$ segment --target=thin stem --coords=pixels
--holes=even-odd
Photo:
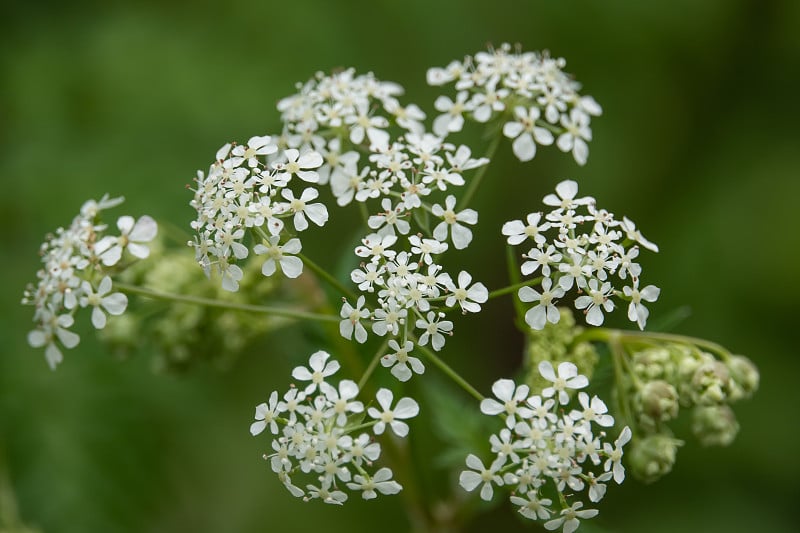
[[[465,209],[471,201],[487,171],[489,165],[485,164],[479,169],[470,181],[469,185],[464,195],[459,203],[460,209]],[[499,131],[495,135],[490,144],[485,155],[485,157],[491,160],[496,152],[502,139],[502,135]]]
[[[539,277],[531,279],[518,283],[499,289],[489,292],[488,298],[490,299],[512,293],[516,291],[522,287],[540,284],[543,278]]]
[[[382,344],[373,357],[364,373],[358,383],[358,389],[361,390],[369,378],[376,368],[379,361],[384,354],[388,345],[388,338]]]
[[[728,360],[732,355],[729,350],[718,344],[704,339],[676,334],[653,332],[643,332],[623,330],[618,330],[606,328],[593,328],[585,331],[575,338],[574,343],[595,340],[608,343],[610,339],[616,336],[621,342],[644,342],[653,341],[672,342],[684,344],[689,344],[716,353],[724,360]]]
[[[340,320],[336,315],[321,314],[282,308],[278,308],[232,302],[201,297],[184,295],[165,292],[115,281],[115,287],[129,294],[136,294],[147,298],[219,308],[275,315],[291,318],[324,322],[336,322]]]
[[[617,397],[621,414],[625,418],[627,423],[635,434],[635,426],[630,407],[627,391],[624,385],[624,374],[623,370],[625,354],[620,341],[620,335],[613,334],[609,337],[608,344],[612,354],[617,392]]]
[[[510,245],[506,245],[506,259],[509,279],[512,283],[512,286],[519,285],[521,282],[520,272],[516,256],[514,247]],[[525,314],[526,312],[521,302],[518,297],[515,296],[512,298],[517,319],[517,326],[524,332],[529,333],[529,328],[527,329],[523,327]]]
[[[441,359],[431,350],[425,346],[420,346],[416,346],[423,352],[430,361],[468,393],[474,397],[479,401],[482,401],[485,397]]]
[[[303,254],[297,254],[297,256],[316,274],[337,290],[349,298],[353,300],[357,298],[354,292],[353,292],[347,288],[340,282],[330,274]]]

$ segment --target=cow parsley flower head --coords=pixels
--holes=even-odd
[[[121,315],[127,307],[127,298],[123,293],[113,291],[113,282],[111,276],[138,260],[148,257],[150,252],[147,244],[156,237],[157,227],[154,219],[145,215],[137,219],[127,215],[117,218],[118,235],[109,234],[109,227],[100,220],[103,212],[122,203],[124,198],[109,198],[107,194],[97,201],[91,200],[84,203],[79,213],[68,227],[58,229],[46,239],[39,249],[43,266],[37,273],[38,283],[27,287],[21,303],[33,306],[35,327],[28,335],[28,342],[33,347],[44,347],[46,360],[53,370],[63,359],[62,348],[71,349],[78,345],[80,337],[71,330],[75,322],[75,316],[84,308],[91,308],[91,321],[96,329],[105,328],[108,315]]]
[[[460,486],[470,493],[480,487],[480,498],[490,500],[497,488],[504,487],[511,492],[510,501],[525,518],[543,521],[545,529],[572,532],[578,527],[580,520],[597,516],[598,510],[583,508],[586,500],[596,504],[605,496],[607,483],[613,479],[619,483],[624,480],[623,447],[631,438],[630,428],[625,427],[613,444],[607,441],[606,428],[612,427],[614,422],[603,401],[597,397],[590,398],[583,393],[579,394],[579,408],[569,409],[570,398],[565,392],[565,388],[583,388],[589,384],[585,376],[578,376],[574,364],[566,362],[558,363],[559,375],[555,375],[552,363],[540,366],[541,373],[555,385],[545,389],[541,395],[531,394],[527,385],[517,385],[509,379],[498,380],[492,388],[498,400],[486,399],[481,404],[481,410],[485,415],[505,417],[505,427],[488,439],[493,457],[485,462],[472,453],[466,459],[467,470],[461,472],[459,479]],[[557,394],[562,408],[556,411],[553,401],[544,398]],[[559,498],[549,498],[554,492]]]
[[[503,134],[513,140],[512,147],[514,155],[523,162],[534,158],[537,146],[555,145],[563,152],[571,153],[578,164],[585,165],[588,155],[588,142],[592,139],[591,118],[603,112],[593,97],[580,95],[580,84],[562,70],[567,63],[561,58],[552,58],[546,53],[514,51],[507,43],[499,47],[467,57],[462,61],[454,61],[445,67],[435,67],[428,70],[427,80],[430,85],[439,86],[453,84],[457,92],[454,100],[445,95],[439,96],[434,107],[442,113],[434,119],[434,131],[441,135],[462,130],[465,116],[482,123],[501,117],[508,117],[502,128]]]
[[[362,424],[359,414],[364,412],[364,405],[358,398],[360,391],[355,381],[341,380],[336,385],[329,381],[339,368],[339,363],[326,352],[318,351],[310,357],[309,368],[298,366],[291,374],[296,380],[312,382],[302,391],[292,387],[280,399],[277,390],[271,393],[268,401],[257,405],[255,412],[255,420],[250,427],[250,434],[258,436],[268,429],[271,438],[270,451],[264,456],[273,471],[291,494],[306,501],[319,500],[325,503],[339,505],[344,504],[349,498],[348,491],[360,492],[362,499],[373,499],[380,495],[392,495],[401,491],[402,487],[393,477],[392,471],[385,467],[374,469],[374,463],[380,460],[381,447],[374,437],[384,432],[388,425],[397,436],[405,436],[410,428],[403,421],[416,415],[419,409],[415,401],[404,397],[392,408],[393,396],[388,389],[378,390],[377,400],[383,411],[370,407],[368,415],[375,420],[370,424]],[[298,482],[303,477],[307,483]]]
[[[518,291],[521,301],[536,303],[526,313],[525,320],[532,329],[541,330],[548,323],[557,323],[560,317],[556,305],[569,291],[576,290],[580,293],[574,300],[575,308],[583,312],[588,324],[598,326],[604,324],[605,316],[616,308],[615,299],[628,301],[627,317],[643,330],[650,312],[644,303],[656,302],[661,290],[653,285],[641,286],[642,267],[637,261],[640,246],[657,251],[656,246],[642,236],[629,219],[617,221],[611,212],[597,208],[595,198],[578,196],[578,183],[569,179],[557,184],[555,192],[544,196],[543,203],[553,209],[547,213],[530,213],[525,219],[506,222],[501,229],[509,244],[529,246],[520,269],[523,275],[542,275],[541,292],[527,285]]]

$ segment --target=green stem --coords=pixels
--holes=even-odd
[[[337,315],[320,314],[282,308],[278,308],[224,301],[208,298],[184,295],[165,292],[115,281],[115,287],[129,294],[136,294],[147,298],[199,305],[203,306],[266,314],[291,318],[324,322],[336,322],[340,320]]]
[[[538,277],[522,282],[518,283],[499,289],[489,292],[488,298],[490,299],[512,293],[516,291],[522,287],[540,284],[543,278],[542,277]]]
[[[431,350],[425,346],[420,346],[416,346],[425,354],[427,358],[445,374],[468,393],[477,399],[479,402],[485,399],[485,397],[440,358]]]
[[[509,279],[512,283],[512,287],[520,284],[521,282],[520,272],[516,256],[514,247],[510,245],[506,245],[506,259]],[[516,295],[512,298],[517,319],[517,327],[522,331],[528,333],[530,332],[530,328],[525,328],[524,325],[525,324],[524,319],[526,311],[522,303]]]
[[[306,265],[316,274],[340,292],[350,299],[355,300],[357,299],[356,294],[347,288],[335,278],[326,271],[303,254],[296,254],[303,262]]]
[[[465,209],[471,201],[487,171],[489,165],[485,164],[479,169],[470,181],[466,191],[459,204],[460,209]],[[485,157],[491,160],[496,152],[502,139],[503,135],[499,131],[495,135],[490,144],[485,155]]]
[[[358,383],[359,390],[361,390],[369,378],[376,368],[379,361],[384,354],[388,345],[388,338],[382,344],[373,357],[364,373]]]
[[[645,342],[651,341],[671,342],[683,344],[689,344],[715,353],[720,356],[723,360],[727,360],[732,357],[731,352],[719,344],[703,339],[687,336],[675,334],[654,332],[643,332],[623,330],[618,330],[606,328],[593,328],[585,331],[575,338],[573,342],[575,343],[594,340],[608,343],[612,338],[616,337],[622,342]]]
[[[624,359],[625,355],[621,342],[620,335],[611,335],[608,340],[608,344],[612,354],[619,407],[620,412],[635,434],[635,426],[631,411],[628,395],[625,386],[623,366],[625,365]]]

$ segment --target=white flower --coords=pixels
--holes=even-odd
[[[592,140],[592,133],[589,127],[589,117],[585,112],[573,107],[568,118],[565,114],[561,116],[561,125],[567,130],[559,136],[557,140],[557,147],[564,152],[571,152],[579,165],[584,165],[588,157],[588,146],[586,142]]]
[[[403,204],[398,204],[396,208],[392,208],[392,203],[390,198],[383,198],[381,205],[384,211],[376,215],[369,216],[368,225],[371,229],[378,230],[378,235],[395,235],[395,230],[401,234],[408,234],[410,230],[410,223],[399,216],[403,210]]]
[[[606,471],[613,471],[614,480],[617,484],[621,484],[625,478],[625,469],[621,462],[623,454],[622,447],[631,440],[632,434],[630,429],[627,425],[621,432],[613,447],[608,443],[604,443],[604,452],[608,458],[603,466]]]
[[[411,377],[413,372],[419,374],[424,374],[425,368],[420,359],[409,355],[415,345],[410,341],[406,341],[401,349],[397,341],[391,339],[388,343],[389,348],[394,352],[384,355],[381,359],[381,365],[387,368],[391,367],[391,374],[402,382],[408,381]]]
[[[382,258],[391,259],[395,257],[396,252],[390,248],[396,243],[397,237],[392,234],[381,235],[377,233],[373,233],[362,239],[362,245],[355,248],[355,255],[366,258],[369,257],[371,262],[378,263]]]
[[[74,324],[73,316],[68,314],[56,315],[47,311],[45,317],[43,317],[40,328],[29,332],[27,339],[30,346],[36,348],[45,346],[45,357],[51,369],[54,369],[63,360],[63,356],[55,341],[58,340],[68,349],[74,348],[80,342],[80,337],[75,333],[67,329]]]
[[[580,205],[587,205],[593,203],[594,199],[590,197],[577,198],[575,197],[578,191],[578,184],[573,180],[565,180],[556,185],[556,194],[549,194],[544,197],[543,202],[546,205],[555,207],[559,210],[569,210],[577,208]]]
[[[453,244],[456,249],[463,249],[467,247],[472,239],[472,231],[459,222],[472,225],[477,224],[478,218],[478,213],[472,209],[465,209],[456,214],[454,210],[456,201],[455,195],[448,195],[445,201],[445,209],[439,203],[432,206],[432,214],[443,219],[434,229],[433,234],[434,238],[440,241],[446,240],[449,228]]]
[[[362,490],[362,499],[373,499],[377,497],[377,492],[387,495],[396,494],[402,490],[402,485],[391,479],[392,471],[388,468],[384,467],[379,470],[372,476],[363,476],[359,474],[355,475],[352,483],[347,483],[348,488],[355,490]]]
[[[416,327],[425,330],[419,339],[419,344],[424,347],[430,338],[433,350],[439,351],[443,348],[446,340],[443,334],[452,335],[453,325],[453,321],[443,320],[445,313],[437,313],[430,311],[427,315],[427,320],[421,319],[417,319],[416,323]]]
[[[247,161],[249,167],[257,167],[260,163],[257,156],[263,156],[275,153],[277,150],[277,146],[273,144],[271,136],[252,136],[247,142],[246,146],[241,145],[235,146],[231,152],[234,156],[240,157]]]
[[[440,137],[445,137],[451,132],[461,131],[464,123],[463,113],[472,109],[472,105],[468,100],[469,92],[462,91],[457,94],[456,101],[452,101],[449,97],[443,95],[438,97],[433,106],[439,111],[444,113],[434,119],[433,128],[433,132]]]
[[[506,123],[503,128],[503,133],[506,137],[515,139],[512,145],[513,153],[522,161],[529,161],[534,158],[536,151],[536,143],[543,145],[548,145],[552,144],[554,139],[552,134],[549,130],[535,125],[540,116],[540,110],[536,107],[526,108],[519,106],[514,109],[516,121]]]
[[[658,246],[645,238],[637,229],[633,221],[626,217],[623,217],[623,221],[619,224],[626,233],[627,238],[639,243],[646,248],[654,252],[658,252],[659,250]]]
[[[583,502],[575,502],[572,506],[562,510],[559,517],[545,523],[544,527],[549,530],[553,530],[557,529],[563,525],[563,533],[573,533],[578,527],[580,522],[578,518],[584,519],[591,518],[597,515],[599,511],[592,509],[580,510],[583,506]]]
[[[608,414],[608,409],[606,405],[598,396],[594,396],[590,399],[587,393],[581,391],[578,395],[579,402],[583,408],[583,412],[575,410],[570,413],[570,417],[576,421],[581,420],[594,423],[604,427],[612,427],[614,423],[614,417]]]
[[[560,314],[554,303],[556,299],[564,296],[564,290],[558,286],[552,290],[552,281],[549,277],[542,280],[542,294],[527,286],[519,288],[518,295],[519,299],[523,302],[539,302],[535,306],[528,310],[525,315],[525,321],[533,330],[542,330],[547,322],[554,324],[558,323],[560,318]]]
[[[542,217],[542,212],[528,214],[526,218],[527,225],[520,220],[515,220],[504,223],[502,230],[502,234],[508,236],[507,242],[511,245],[517,245],[529,238],[534,240],[539,245],[546,243],[546,238],[542,233],[551,227],[550,223],[546,222],[539,224]]]
[[[558,400],[560,404],[565,405],[569,402],[569,396],[565,389],[580,389],[588,386],[588,379],[584,376],[578,374],[578,370],[576,365],[570,362],[563,362],[558,365],[558,376],[556,376],[554,369],[550,361],[541,361],[538,366],[539,371],[543,378],[553,383],[553,386],[545,388],[542,392],[543,397],[548,398],[558,394]]]
[[[552,505],[552,500],[548,498],[539,498],[537,490],[527,491],[526,499],[518,496],[511,496],[510,500],[513,505],[520,506],[518,512],[525,517],[534,520],[538,519],[545,520],[549,518],[551,511],[548,506]]]
[[[492,392],[500,401],[491,398],[487,398],[481,401],[480,409],[484,414],[491,415],[506,414],[506,424],[508,428],[513,428],[516,423],[516,415],[525,418],[529,418],[533,413],[530,409],[524,406],[524,403],[527,398],[530,391],[529,387],[526,385],[517,386],[513,380],[507,379],[499,379],[492,386]]]
[[[318,226],[323,226],[328,220],[328,211],[324,204],[318,203],[308,204],[308,202],[318,197],[319,193],[314,188],[306,188],[302,193],[300,198],[295,198],[293,192],[289,189],[282,189],[281,194],[288,202],[288,207],[290,211],[294,213],[293,223],[296,231],[303,231],[308,228],[308,222],[306,217]]]
[[[580,296],[575,300],[575,307],[578,309],[584,309],[587,323],[596,326],[601,326],[604,320],[603,309],[607,312],[613,311],[614,307],[614,302],[608,298],[613,292],[610,282],[604,282],[600,287],[596,279],[589,280],[587,289],[588,295]]]
[[[343,320],[340,323],[340,334],[347,339],[352,339],[354,332],[356,341],[363,344],[367,339],[367,331],[359,320],[368,318],[370,314],[369,310],[363,308],[365,302],[365,298],[363,295],[358,298],[355,308],[349,304],[345,299],[340,312],[340,316]]]
[[[638,280],[635,280],[633,287],[623,286],[623,293],[631,299],[628,308],[628,318],[637,324],[642,331],[644,329],[649,313],[648,309],[642,304],[642,300],[649,302],[655,302],[660,294],[660,289],[653,285],[649,285],[640,290],[638,288]]]
[[[325,413],[327,418],[335,418],[335,423],[340,426],[344,426],[347,421],[347,417],[348,413],[361,413],[364,409],[363,403],[359,401],[351,401],[358,395],[359,391],[358,385],[354,381],[345,379],[339,382],[338,387],[338,391],[333,387],[326,387],[323,392],[328,401],[331,405],[330,411]]]
[[[448,249],[448,244],[439,241],[439,240],[423,238],[419,235],[411,235],[408,240],[412,246],[411,251],[412,253],[421,255],[421,261],[430,266],[433,262],[432,254],[440,254],[444,252]]]
[[[112,266],[118,263],[121,258],[123,250],[127,249],[135,257],[142,259],[147,258],[150,252],[149,247],[143,244],[153,240],[157,234],[157,225],[154,219],[146,215],[136,220],[132,217],[127,215],[119,218],[117,222],[117,226],[121,233],[119,237],[107,236],[98,241],[95,247],[95,252],[105,266]]]
[[[296,149],[289,149],[284,151],[284,155],[288,161],[274,165],[278,171],[278,176],[287,181],[294,175],[307,182],[314,183],[319,182],[319,175],[316,171],[310,170],[321,166],[324,160],[319,152],[311,151],[302,154]]]
[[[504,483],[503,479],[497,473],[505,463],[505,457],[501,456],[496,458],[488,469],[487,469],[479,458],[473,454],[469,454],[466,459],[466,464],[471,470],[462,471],[459,477],[459,483],[466,491],[471,492],[482,483],[480,494],[481,499],[488,501],[493,497],[493,484],[501,487]]]
[[[125,310],[127,306],[128,300],[125,294],[118,292],[109,294],[112,288],[112,282],[110,276],[106,276],[101,280],[96,293],[88,281],[84,281],[82,285],[83,295],[80,300],[81,307],[93,306],[91,319],[93,324],[96,329],[101,329],[105,327],[107,318],[103,311],[104,310],[112,315],[121,315]]]
[[[278,245],[280,236],[270,236],[266,246],[263,244],[259,244],[254,247],[254,252],[259,255],[266,254],[267,258],[262,267],[262,274],[266,276],[270,276],[275,273],[279,266],[281,271],[289,278],[296,278],[303,272],[303,264],[301,259],[291,254],[296,254],[300,252],[302,248],[300,240],[296,238],[292,238],[282,246]]]
[[[243,270],[237,265],[229,262],[227,257],[219,257],[217,264],[218,269],[222,278],[222,288],[228,291],[233,292],[238,291],[239,286],[239,282],[243,277]]]
[[[278,403],[278,395],[277,391],[273,391],[269,399],[269,403],[262,403],[257,406],[255,412],[255,422],[251,424],[250,429],[251,434],[255,436],[263,432],[268,425],[272,434],[278,434],[278,427],[275,420],[280,412],[280,407]]]
[[[551,244],[545,249],[533,248],[525,255],[529,260],[521,264],[521,272],[525,275],[530,275],[534,273],[541,267],[542,276],[549,277],[551,273],[551,264],[558,264],[562,258],[562,254],[558,253],[555,247]]]
[[[371,263],[362,264],[362,269],[354,269],[351,273],[351,280],[357,284],[359,290],[369,292],[374,292],[374,285],[381,285],[385,282],[383,276],[386,270],[385,266],[377,263],[369,262]]]
[[[407,309],[400,307],[396,300],[390,299],[382,308],[376,309],[373,316],[375,321],[372,326],[373,332],[380,336],[384,336],[388,333],[394,336],[398,335],[401,325],[404,324],[407,316]]]
[[[469,287],[472,280],[471,275],[465,271],[460,271],[458,278],[458,287],[451,282],[447,289],[452,292],[446,297],[445,305],[451,307],[458,303],[464,312],[479,312],[481,309],[480,303],[485,303],[488,299],[488,291],[482,283],[478,282]]]
[[[317,387],[322,385],[325,381],[325,378],[330,376],[337,372],[340,367],[338,361],[332,360],[326,364],[327,360],[331,355],[324,351],[318,351],[311,355],[309,362],[310,370],[305,367],[299,366],[294,368],[292,372],[292,377],[300,381],[312,381],[303,391],[308,395],[315,391]]]
[[[391,390],[384,388],[378,390],[376,397],[379,404],[383,410],[382,412],[372,406],[368,410],[368,415],[372,418],[378,421],[373,427],[373,431],[377,435],[383,434],[388,423],[392,430],[398,437],[403,437],[408,434],[409,428],[407,424],[401,420],[412,418],[419,413],[419,407],[416,401],[411,398],[405,397],[400,399],[394,409],[390,408],[393,401],[393,394]]]

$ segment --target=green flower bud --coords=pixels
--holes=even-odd
[[[634,353],[632,357],[632,369],[641,379],[646,381],[659,380],[671,381],[676,371],[676,366],[671,351],[666,348],[651,348]]]
[[[631,447],[629,467],[635,477],[646,483],[652,483],[670,472],[675,462],[678,448],[684,442],[662,434],[655,434],[634,442]]]
[[[727,366],[721,362],[716,360],[702,363],[695,371],[692,377],[691,384],[691,398],[693,403],[697,405],[714,405],[726,402],[731,383],[730,373]]]
[[[739,425],[731,408],[727,405],[700,406],[694,407],[692,421],[692,432],[702,445],[707,446],[726,446],[732,443],[738,433]]]
[[[656,430],[657,424],[676,418],[679,410],[679,400],[678,393],[674,386],[663,380],[654,380],[646,383],[637,394],[635,407],[636,406],[641,423],[648,430]]]
[[[735,355],[727,362],[732,380],[732,384],[730,397],[731,401],[735,401],[748,398],[758,389],[760,378],[759,371],[752,361],[746,357],[739,355]]]

